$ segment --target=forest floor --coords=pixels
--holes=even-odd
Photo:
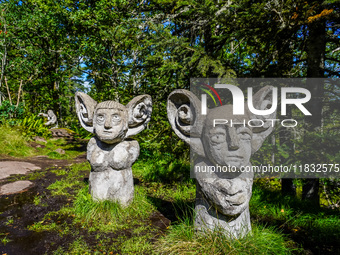
[[[22,190],[0,194],[0,254],[12,255],[29,254],[62,254],[63,247],[67,247],[80,239],[86,243],[86,248],[93,247],[93,249],[88,249],[88,253],[109,254],[116,254],[121,252],[121,248],[112,249],[106,253],[105,247],[101,247],[99,236],[103,234],[98,231],[89,231],[81,224],[73,224],[73,217],[57,214],[50,216],[46,220],[46,215],[52,212],[57,212],[65,206],[70,204],[72,199],[66,194],[58,195],[53,193],[48,187],[52,184],[60,182],[64,176],[57,172],[63,169],[67,171],[74,165],[86,166],[86,152],[72,159],[52,159],[45,156],[40,156],[24,158],[16,158],[2,155],[0,158],[0,173],[1,171],[1,162],[6,170],[6,178],[0,179],[0,192],[2,187],[12,184],[21,182],[29,179],[30,185]],[[164,230],[170,225],[170,221],[159,212],[155,211],[150,214],[148,218],[143,224],[154,227],[153,238],[163,234]],[[130,229],[105,233],[105,240],[118,239],[121,237],[125,237],[129,238],[133,236]],[[87,184],[88,182],[89,169],[77,169],[77,172],[81,173],[77,181]],[[50,225],[59,225],[50,229],[32,230],[31,226],[45,221]],[[32,170],[27,167],[27,172],[23,174],[17,172],[18,165],[24,165],[33,166]],[[83,254],[82,248],[77,253],[77,246],[72,253]],[[77,229],[71,231],[63,231],[70,226]],[[68,188],[68,193],[73,193],[72,189]],[[61,232],[70,232],[65,234]],[[61,229],[57,231],[59,226]]]
[[[48,170],[60,167],[64,168],[75,162],[81,163],[86,161],[85,154],[75,159],[69,160],[50,159],[45,156],[41,156],[30,158],[20,159],[8,157],[0,159],[0,162],[6,162],[8,166],[13,165],[13,171],[17,164],[16,162],[30,163],[41,168],[39,169],[28,172],[26,176],[39,175],[39,178],[29,178],[32,183],[30,186],[22,191],[12,194],[2,194],[0,197],[0,212],[2,212],[0,219],[0,224],[1,234],[8,239],[8,243],[4,243],[0,244],[2,254],[43,254],[52,250],[56,246],[66,241],[55,233],[38,233],[27,229],[27,227],[37,221],[41,221],[47,212],[60,209],[63,205],[67,203],[67,197],[59,196],[60,197],[47,196],[44,200],[45,206],[35,204],[34,199],[37,195],[49,193],[47,187],[56,181],[62,178]],[[0,185],[3,186],[9,183],[13,183],[19,180],[25,179],[25,177],[17,174],[1,180]]]

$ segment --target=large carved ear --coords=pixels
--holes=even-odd
[[[97,104],[97,102],[91,98],[91,97],[84,93],[80,92],[76,92],[75,96],[76,108],[77,115],[82,127],[89,132],[93,133],[93,121],[94,111]]]
[[[151,118],[152,108],[152,101],[151,96],[147,95],[141,95],[132,99],[126,106],[126,107],[128,111],[128,130],[126,136],[127,137],[135,135],[144,130]]]
[[[183,89],[179,89],[174,91],[169,95],[167,105],[167,111],[168,119],[170,123],[172,128],[178,137],[185,141],[188,145],[189,144],[194,151],[201,156],[205,157],[203,145],[201,140],[201,136],[204,123],[205,116],[201,115],[201,103],[199,99],[191,92]]]
[[[253,105],[255,109],[263,111],[266,110],[269,112],[273,112],[266,115],[257,115],[250,112],[251,119],[257,119],[259,124],[255,124],[255,121],[253,121],[252,125],[257,125],[262,127],[255,127],[252,129],[253,133],[253,136],[251,144],[252,146],[252,153],[255,153],[262,145],[265,139],[271,134],[274,129],[275,121],[276,117],[277,99],[277,88],[270,86],[266,86],[258,91],[252,98]],[[271,107],[275,107],[275,111],[269,111],[274,108]]]

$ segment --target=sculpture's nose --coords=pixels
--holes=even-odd
[[[240,144],[240,140],[237,133],[236,134],[236,129],[232,127],[228,129],[228,134],[229,138],[228,145],[229,150],[238,150],[240,145],[238,144]]]
[[[112,122],[111,117],[108,116],[105,121],[104,123],[104,127],[107,129],[113,128],[112,127]]]

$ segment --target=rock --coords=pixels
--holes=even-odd
[[[3,161],[1,162],[0,163],[0,180],[8,177],[13,174],[25,174],[30,171],[34,170],[41,169],[41,168],[31,163],[26,162],[14,161]]]
[[[87,147],[87,158],[91,166],[91,172],[89,178],[90,192],[94,200],[109,200],[118,202],[125,207],[132,202],[134,194],[133,178],[131,166],[137,159],[139,155],[139,145],[137,141],[126,139],[129,137],[135,135],[144,130],[151,118],[152,106],[151,97],[147,95],[138,96],[131,100],[126,106],[114,101],[105,101],[99,104],[88,95],[77,91],[75,96],[76,104],[76,111],[81,124],[84,129],[95,134],[95,137],[91,138]]]
[[[34,141],[37,142],[47,143],[47,142],[44,138],[37,136],[35,138],[34,136]]]
[[[18,181],[10,183],[4,185],[0,187],[0,195],[7,195],[17,193],[27,189],[28,188],[33,184],[32,182],[28,181]]]
[[[73,135],[71,131],[67,129],[59,128],[54,128],[49,130],[52,132],[52,136],[55,138],[66,138],[70,139],[73,138]]]
[[[196,202],[195,209],[196,213],[195,222],[196,228],[201,230],[205,229],[212,230],[219,228],[224,229],[226,234],[232,238],[239,238],[245,236],[251,229],[249,210],[249,201],[252,195],[253,173],[241,172],[243,167],[251,167],[250,160],[251,155],[259,149],[268,135],[273,131],[273,127],[266,125],[270,119],[275,119],[276,111],[265,119],[254,115],[249,110],[243,115],[233,115],[233,105],[225,105],[206,110],[207,114],[203,115],[201,111],[201,102],[192,92],[185,90],[175,90],[168,97],[167,111],[170,124],[177,135],[189,145],[193,156],[194,163],[192,175],[196,178]],[[253,102],[256,109],[263,110],[272,104],[270,94],[272,90],[268,85],[255,94]],[[224,121],[216,124],[216,120],[231,120],[238,123],[248,123],[249,119],[263,121],[263,128],[244,125],[231,125]]]
[[[29,142],[29,145],[34,148],[44,148],[47,146],[43,145],[39,144],[40,143],[33,142]]]
[[[60,154],[63,155],[65,154],[65,151],[63,149],[59,148],[54,151]]]

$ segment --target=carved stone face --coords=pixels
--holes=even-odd
[[[178,136],[190,145],[195,154],[194,160],[198,166],[216,166],[235,168],[240,171],[242,167],[250,166],[250,161],[251,155],[257,151],[261,146],[266,137],[272,132],[273,128],[268,126],[261,128],[255,129],[246,124],[251,119],[261,119],[261,116],[254,116],[247,109],[244,115],[233,115],[232,105],[226,105],[207,110],[207,115],[201,115],[201,102],[192,92],[184,90],[176,90],[169,95],[167,108],[168,112],[168,118],[173,129]],[[199,197],[205,201],[209,201],[210,208],[216,209],[221,213],[227,216],[236,216],[242,213],[248,207],[252,192],[253,174],[251,173],[217,171],[210,173],[199,173],[195,172],[195,176],[198,182],[199,193]],[[271,87],[265,87],[256,93],[254,105],[261,110],[265,109],[271,104],[269,100],[264,100],[271,92]],[[226,120],[230,121],[226,124],[214,124],[215,119]],[[267,119],[275,119],[275,112]],[[229,124],[231,119],[234,125]]]
[[[85,93],[77,92],[75,98],[77,115],[82,126],[87,131],[95,134],[99,140],[105,143],[110,144],[118,143],[129,137],[137,134],[145,128],[151,117],[152,107],[152,101],[150,95],[141,95],[134,98],[125,106],[115,101],[106,101],[98,103]]]
[[[241,116],[233,116],[230,105],[220,107],[215,108],[210,111],[205,121],[202,138],[205,153],[213,165],[234,167],[237,169],[250,164],[250,158],[252,153],[251,142],[253,135],[252,129],[242,124],[216,124],[214,128],[213,119],[232,119],[234,123],[243,123],[243,120],[248,121],[249,117],[245,115]],[[247,208],[251,197],[252,183],[251,175],[246,177],[239,173],[217,173],[211,177],[205,180],[199,180],[202,191],[207,199],[224,215],[233,216],[240,214]]]
[[[212,163],[222,166],[235,166],[238,170],[242,166],[248,166],[251,155],[251,142],[253,134],[250,128],[241,124],[232,125],[228,124],[218,124],[214,127],[213,123],[214,119],[232,119],[236,123],[242,123],[244,119],[248,120],[247,116],[236,117],[231,114],[231,108],[230,104],[225,106],[219,107],[212,110],[205,121],[206,124],[203,130],[203,144],[208,157]]]
[[[94,131],[97,136],[101,141],[106,143],[111,144],[122,141],[124,138],[128,128],[127,123],[127,111],[123,109],[115,108],[97,108],[94,115]]]

